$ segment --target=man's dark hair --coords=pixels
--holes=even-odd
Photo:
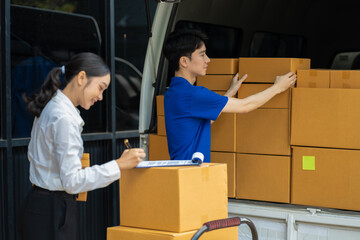
[[[168,60],[170,69],[177,71],[179,70],[179,61],[181,57],[185,56],[191,58],[192,53],[196,50],[200,48],[204,44],[205,44],[208,38],[204,33],[198,30],[182,29],[184,30],[178,30],[173,32],[169,34],[164,43],[163,50],[164,55]]]

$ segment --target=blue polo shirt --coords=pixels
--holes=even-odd
[[[210,162],[211,125],[211,120],[216,120],[229,99],[205,88],[198,86],[194,86],[185,79],[180,77],[173,77],[169,88],[166,92],[164,98],[165,120],[169,154],[172,160],[189,160],[194,152],[200,152],[204,154],[204,162]]]

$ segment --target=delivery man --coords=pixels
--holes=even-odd
[[[263,91],[243,99],[232,98],[237,92],[243,81],[247,78],[246,74],[239,79],[237,73],[233,79],[229,89],[223,96],[211,91],[206,88],[194,85],[197,76],[202,76],[206,75],[207,66],[210,60],[206,53],[206,45],[207,36],[202,32],[195,30],[182,30],[173,32],[168,36],[164,43],[163,52],[169,63],[169,67],[175,71],[174,77],[172,77],[170,85],[164,96],[165,122],[169,152],[171,160],[186,160],[191,159],[193,152],[200,152],[204,154],[204,162],[210,162],[211,121],[215,121],[221,113],[247,113],[258,108],[276,95],[286,90],[295,84],[296,80],[296,75],[292,72],[276,77],[272,86]]]

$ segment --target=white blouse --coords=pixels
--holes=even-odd
[[[32,129],[30,142],[28,148],[28,158],[30,162],[30,181],[37,186],[46,189],[54,191],[65,191],[70,194],[75,194],[104,187],[119,179],[120,177],[120,171],[115,159],[102,165],[96,165],[82,169],[81,160],[83,152],[83,142],[81,135],[84,123],[77,108],[72,103],[68,97],[58,90],[56,94],[48,103],[43,110],[39,118],[35,118]]]

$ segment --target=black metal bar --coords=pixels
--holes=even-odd
[[[6,166],[2,174],[6,174],[4,180],[5,180],[3,188],[5,193],[6,193],[5,202],[6,207],[4,211],[6,217],[5,228],[4,230],[6,239],[12,240],[15,239],[15,223],[16,223],[14,211],[14,203],[13,199],[14,195],[13,172],[13,168],[12,143],[11,139],[12,137],[11,106],[11,51],[10,53],[11,45],[11,40],[10,36],[11,32],[10,25],[10,0],[3,0],[1,8],[2,12],[1,27],[2,49],[4,56],[2,64],[3,81],[5,80],[5,109],[6,114],[5,131],[4,133],[7,140],[7,147],[5,165]]]
[[[0,140],[0,148],[6,148],[7,146],[7,140]]]
[[[113,82],[110,87],[111,92],[110,113],[111,118],[110,121],[110,130],[112,135],[111,148],[112,157],[113,159],[117,158],[116,153],[116,103],[115,80],[115,15],[114,11],[115,7],[114,0],[105,1],[105,12],[106,24],[105,28],[106,36],[106,51],[107,61],[110,67],[111,74],[111,78]],[[119,211],[117,201],[118,197],[116,194],[117,190],[113,183],[111,189],[109,193],[108,203],[109,203],[107,211],[108,211],[108,222],[112,225],[118,222],[118,213]]]
[[[140,137],[140,134],[138,130],[132,130],[130,131],[126,131],[116,132],[116,139],[132,138],[139,137]]]
[[[152,36],[152,28],[151,30],[152,26],[150,12],[149,4],[149,0],[145,0],[146,12],[147,21],[148,33],[148,37],[151,38]]]

